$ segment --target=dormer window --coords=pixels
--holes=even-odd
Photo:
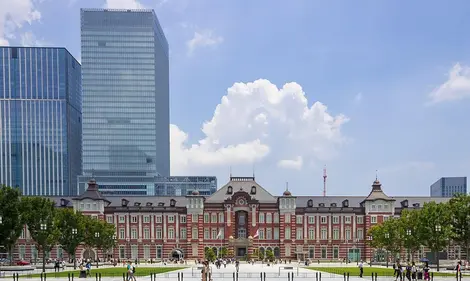
[[[227,190],[227,194],[233,194],[233,190],[232,186],[228,186]]]
[[[129,202],[128,200],[124,199],[122,199],[121,202],[121,206],[123,207],[127,207],[127,206]]]
[[[348,208],[349,206],[349,201],[348,200],[344,200],[342,203],[342,207]]]
[[[308,199],[307,206],[309,207],[313,207],[313,201],[311,198],[309,201]]]
[[[177,202],[173,199],[170,200],[170,205],[171,207],[175,207],[176,203]]]
[[[251,189],[250,195],[251,194],[256,194],[256,186],[252,186]]]
[[[325,207],[325,204],[323,203],[319,203],[319,207]]]
[[[337,207],[337,204],[336,203],[332,203],[331,202],[330,207]]]
[[[160,207],[162,207],[166,204],[163,202],[159,202],[158,205]]]
[[[420,207],[420,203],[415,203],[414,202],[413,207],[418,208]]]
[[[154,203],[148,202],[146,204],[147,207],[151,207],[153,204]]]
[[[408,208],[408,200],[403,200],[401,203],[401,207],[404,208]]]
[[[67,200],[62,198],[60,201],[60,206],[64,207],[67,206],[67,202],[68,204]]]
[[[134,205],[136,207],[138,207],[142,204],[139,202],[135,202]]]

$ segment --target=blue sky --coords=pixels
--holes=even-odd
[[[79,9],[92,7],[129,8],[145,7],[155,9],[170,44],[171,75],[172,171],[174,175],[217,175],[220,184],[227,182],[230,166],[234,176],[251,175],[254,168],[258,182],[275,194],[282,193],[287,180],[293,195],[307,194],[320,195],[322,191],[322,168],[327,164],[328,176],[328,195],[367,195],[377,170],[385,192],[390,195],[428,195],[430,185],[441,176],[469,176],[470,152],[467,145],[470,131],[465,125],[470,107],[470,39],[468,34],[470,2],[466,1],[311,1],[179,0],[140,1],[126,0],[18,0],[14,1],[0,0],[0,44],[66,46],[75,57],[80,58],[80,26]]]

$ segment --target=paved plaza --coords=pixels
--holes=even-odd
[[[239,270],[237,280],[235,265],[231,264],[218,269],[213,265],[211,265],[212,277],[213,281],[223,280],[224,281],[253,281],[257,280],[264,281],[319,281],[323,280],[328,281],[345,281],[344,276],[336,274],[321,272],[321,277],[319,272],[307,269],[295,263],[289,264],[276,265],[256,264],[254,265],[242,263]],[[154,276],[136,277],[137,281],[167,281],[171,280],[180,281],[201,281],[200,267],[194,265],[181,270],[158,274]],[[346,265],[338,263],[339,264],[321,264],[322,268],[323,266],[343,268],[348,266],[353,267],[358,266],[354,263]],[[100,281],[123,281],[122,275],[116,274],[116,277],[102,277]],[[348,281],[372,280],[371,276],[364,276],[362,279],[357,276],[349,276]],[[54,278],[52,273],[50,273],[46,280],[60,280],[69,281],[67,277]],[[434,281],[455,280],[455,277],[435,277]],[[394,280],[394,277],[388,277],[378,276],[376,280]],[[19,278],[23,280],[40,281],[40,278]],[[94,276],[82,280],[90,280],[95,281],[96,277],[92,274]],[[6,276],[6,279],[9,280],[14,278]],[[140,265],[143,267],[149,267],[149,265]]]

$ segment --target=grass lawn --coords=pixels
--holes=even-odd
[[[313,270],[325,272],[335,274],[343,275],[344,273],[348,273],[352,276],[359,276],[359,267],[308,267],[308,269]],[[393,276],[394,271],[393,268],[371,267],[364,265],[364,277],[370,277],[372,273],[377,273],[377,276]],[[455,276],[455,273],[445,272],[436,272],[435,269],[431,269],[435,276]],[[468,275],[467,273],[463,275]]]
[[[186,267],[136,267],[135,276],[148,276],[153,273],[159,274],[173,271],[183,269]],[[113,268],[107,267],[109,268],[92,268],[91,273],[93,278],[96,273],[101,273],[101,277],[115,277],[122,276],[122,274],[127,272],[127,269],[124,267],[111,267]],[[74,278],[78,278],[79,274],[79,270],[74,271],[63,271],[55,273],[51,272],[46,273],[47,278],[56,278],[67,277],[69,273],[74,274]],[[30,274],[26,275],[20,275],[19,278],[25,278],[40,277],[40,274]]]

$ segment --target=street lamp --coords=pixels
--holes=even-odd
[[[97,265],[96,263],[97,268],[99,267],[98,260],[98,251],[96,251],[96,255],[95,258]],[[99,232],[95,232],[95,238],[97,238],[97,240],[100,236]]]
[[[0,216],[0,224],[4,223],[3,222],[3,218],[4,217]]]
[[[45,266],[46,258],[46,254],[44,250],[42,251],[43,255],[43,263],[42,272],[45,272]],[[40,226],[40,230],[42,231],[46,231],[47,229],[47,225],[45,223],[41,223]]]
[[[78,234],[78,230],[75,228],[73,228],[72,231],[72,236],[74,236]],[[73,255],[74,269],[76,269],[76,260],[75,253],[74,251]]]
[[[436,251],[435,255],[437,268],[437,271],[439,271],[439,251]],[[438,233],[442,232],[441,231],[441,227],[438,223],[435,227],[435,231]],[[436,236],[438,236],[437,234]]]
[[[43,223],[41,223],[40,226],[40,230],[44,231],[47,230],[47,225]]]
[[[368,236],[367,238],[369,242],[370,246],[370,268],[372,265],[373,255],[373,251],[372,242],[373,238],[372,236]]]
[[[407,229],[406,234],[408,237],[409,240],[410,235],[411,237],[412,231],[409,229]],[[409,247],[407,247],[408,255],[407,259],[409,262],[410,258],[410,253],[411,255]],[[411,257],[411,260],[413,260],[413,257]]]
[[[387,269],[389,265],[389,254],[387,249],[386,251],[386,265]],[[389,233],[385,233],[385,238],[388,240],[390,237]]]

